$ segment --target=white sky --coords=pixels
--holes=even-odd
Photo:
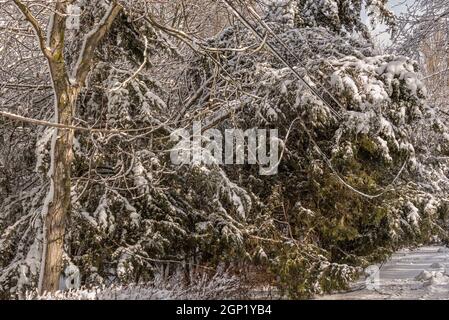
[[[390,0],[389,2],[389,6],[392,11],[397,15],[401,14],[401,13],[405,12],[407,4],[412,2],[415,0]],[[386,27],[382,25],[378,25],[372,32],[373,35],[377,37],[380,44],[384,44],[389,42],[389,34],[385,32],[386,28]],[[365,13],[363,11],[362,15],[364,20],[367,21],[367,17]]]

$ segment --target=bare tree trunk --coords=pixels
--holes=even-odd
[[[54,129],[56,130],[51,152],[52,153],[51,194],[52,199],[48,206],[48,211],[45,218],[45,230],[46,238],[44,252],[45,253],[42,280],[40,289],[41,293],[46,292],[56,292],[59,288],[59,282],[63,259],[62,258],[65,232],[65,226],[70,212],[71,200],[71,167],[73,159],[73,142],[74,134],[73,130],[63,129]],[[58,122],[65,125],[71,125],[76,103],[77,94],[77,90],[67,85],[66,87],[61,89],[55,88],[57,92],[57,106]]]
[[[44,248],[39,289],[40,293],[57,291],[59,287],[59,281],[63,265],[63,251],[66,222],[70,214],[71,204],[71,167],[73,160],[73,147],[74,131],[70,129],[56,129],[55,136],[53,137],[51,154],[52,158],[50,175],[51,181],[51,188],[48,196],[45,220]],[[74,80],[69,80],[64,54],[65,25],[66,17],[58,14],[54,15],[53,27],[47,40],[51,50],[43,49],[48,60],[55,93],[55,112],[57,123],[67,126],[72,126],[78,96],[81,88],[85,85],[85,81],[93,63],[95,50],[112,25],[122,8],[119,4],[113,3],[102,21],[97,26],[96,32],[90,33],[86,36],[78,67],[74,72]],[[66,2],[61,0],[56,3],[56,12],[66,12]]]
[[[71,201],[71,167],[73,159],[73,146],[74,132],[71,128],[77,100],[81,88],[85,85],[86,79],[94,63],[94,55],[95,51],[112,26],[115,19],[122,10],[122,6],[113,1],[110,5],[103,18],[95,27],[94,31],[86,34],[77,66],[72,74],[73,78],[69,78],[66,62],[64,56],[67,6],[74,1],[70,0],[58,0],[54,2],[54,8],[49,32],[45,36],[39,22],[30,10],[29,6],[20,0],[13,0],[16,6],[34,29],[41,50],[48,62],[55,94],[55,109],[56,123],[66,127],[65,129],[57,128],[53,138],[51,152],[51,169],[49,173],[51,181],[51,187],[44,206],[44,243],[39,288],[40,293],[57,291],[59,287],[59,280],[63,264],[63,250],[66,221],[70,213]]]

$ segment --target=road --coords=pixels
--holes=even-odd
[[[438,246],[427,246],[414,249],[405,249],[395,253],[389,261],[380,267],[380,270],[368,277],[364,277],[352,285],[350,292],[327,295],[316,298],[326,300],[365,300],[369,299],[396,300],[407,299],[428,300],[449,300],[449,248]],[[371,269],[376,272],[376,265]]]

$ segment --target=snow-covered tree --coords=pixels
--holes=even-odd
[[[425,111],[420,132],[415,134],[415,143],[421,150],[421,160],[425,167],[420,169],[421,176],[420,183],[428,192],[436,196],[445,198],[448,191],[447,171],[449,164],[448,152],[449,132],[447,124],[449,105],[446,100],[449,92],[448,37],[447,30],[449,26],[449,9],[446,1],[435,0],[429,1],[414,0],[407,3],[406,9],[398,18],[398,30],[394,35],[390,51],[407,55],[415,59],[420,64],[422,72],[422,80],[427,89],[427,103],[429,107]]]
[[[199,30],[205,19],[195,2],[187,2],[191,10],[177,15],[183,6],[136,1],[77,1],[70,2],[80,8],[80,28],[54,33],[64,38],[64,45],[54,39],[56,58],[68,70],[65,85],[76,91],[66,123],[53,118],[52,102],[58,94],[47,67],[33,20],[43,27],[52,14],[57,21],[68,9],[62,0],[60,10],[26,11],[18,1],[0,9],[15,17],[26,16],[9,21],[0,52],[4,66],[0,78],[9,83],[1,88],[2,131],[0,169],[8,179],[0,179],[2,206],[0,210],[0,290],[4,296],[19,295],[37,286],[44,246],[49,244],[44,232],[46,208],[53,196],[49,174],[58,162],[65,177],[65,229],[59,241],[61,258],[53,271],[53,281],[63,271],[61,288],[149,282],[183,272],[186,289],[199,273],[214,273],[220,266],[245,280],[276,284],[291,297],[302,297],[344,287],[359,274],[360,268],[383,259],[399,246],[445,238],[446,209],[442,200],[425,187],[425,180],[439,175],[423,161],[425,153],[418,132],[425,127],[428,137],[442,137],[438,130],[426,127],[426,117],[434,110],[426,104],[426,89],[421,80],[417,63],[403,56],[378,54],[361,19],[362,7],[375,19],[394,25],[385,1],[316,1],[302,0],[276,1],[214,1],[217,10],[228,9],[229,25],[207,41],[198,35],[210,35],[209,29]],[[178,128],[190,127],[195,120],[219,130],[261,128],[278,130],[282,153],[277,176],[259,176],[259,167],[249,164],[229,166],[197,164],[178,166],[171,162],[169,150],[175,145],[169,136]],[[53,134],[59,123],[58,133],[67,135],[65,154],[71,157],[60,164],[54,157]],[[6,60],[5,52],[15,60],[34,59],[29,69],[18,70]],[[14,100],[18,89],[27,90],[19,101]],[[19,38],[28,49],[14,50]],[[29,74],[29,82],[21,83],[21,73]],[[54,24],[49,24],[50,41]]]
[[[47,94],[58,97],[58,88],[52,82],[61,80],[70,90],[76,90],[76,94],[70,98],[72,104],[69,119],[63,123],[40,120],[32,112],[41,106],[32,100],[24,107],[27,113],[3,111],[3,117],[28,125],[43,125],[36,143],[36,156],[22,164],[29,171],[24,179],[32,177],[34,189],[21,189],[20,185],[4,194],[5,203],[2,209],[2,236],[0,246],[2,254],[2,272],[0,280],[3,292],[19,294],[37,284],[41,267],[48,265],[51,271],[44,271],[43,279],[50,279],[49,285],[43,284],[42,290],[56,290],[59,286],[59,273],[63,268],[67,279],[80,270],[85,284],[100,284],[104,279],[117,279],[124,282],[150,279],[158,268],[175,264],[174,270],[185,264],[195,266],[199,247],[205,247],[205,232],[216,248],[207,253],[214,258],[226,249],[236,251],[241,240],[234,221],[223,206],[227,206],[239,216],[250,203],[249,196],[225,177],[220,169],[192,168],[179,173],[167,169],[170,127],[167,123],[170,119],[167,90],[152,75],[156,69],[151,67],[162,60],[169,64],[170,57],[179,55],[163,33],[148,19],[140,19],[147,6],[146,1],[116,3],[75,1],[70,3],[81,9],[79,28],[68,28],[65,13],[69,13],[68,2],[62,2],[44,6],[45,10],[34,14],[26,4],[18,1],[3,10],[16,16],[24,15],[26,21],[10,21],[31,32],[39,33],[30,42],[34,52],[41,46],[40,54],[61,68],[45,79]],[[65,139],[52,139],[55,126],[61,134],[73,134],[59,150],[67,155],[55,160],[55,147]],[[58,208],[58,234],[46,231],[42,218],[46,218],[50,228],[55,224],[55,216],[47,208],[49,204]],[[60,165],[61,181],[52,183],[48,192],[48,173],[55,174],[55,165]],[[51,22],[48,27],[48,41],[54,41],[55,48],[45,45],[43,21],[48,18]],[[55,204],[55,188],[61,188],[59,195],[71,200],[62,207]],[[47,257],[44,246],[54,246],[49,249],[54,260],[44,259],[45,265],[41,265],[41,256]],[[7,40],[18,36],[8,24]],[[48,118],[51,113],[47,103],[43,118]],[[30,162],[34,162],[38,176],[30,170]],[[14,81],[10,86],[15,90],[22,85]],[[48,236],[57,238],[57,246],[53,240],[48,242]],[[21,154],[28,151],[17,144]],[[72,95],[62,93],[61,100]],[[10,159],[6,156],[1,160],[9,163]],[[185,185],[186,180],[196,187]],[[16,143],[11,139],[4,144]]]
[[[213,72],[220,72],[221,78],[234,80],[211,85],[206,95],[217,107],[230,110],[232,114],[222,128],[233,126],[245,129],[253,127],[279,128],[285,147],[277,178],[257,177],[256,172],[245,168],[225,170],[257,197],[261,214],[247,215],[258,228],[254,236],[260,240],[251,250],[256,257],[261,251],[271,265],[274,275],[281,276],[281,282],[292,296],[299,296],[343,286],[356,274],[356,268],[384,258],[395,248],[404,244],[425,242],[438,233],[443,239],[447,233],[438,225],[445,209],[444,202],[423,191],[416,183],[417,172],[424,173],[428,168],[423,165],[416,133],[424,124],[426,90],[421,80],[417,63],[403,56],[381,55],[374,48],[360,18],[362,2],[323,1],[310,3],[306,1],[270,1],[265,17],[266,27],[255,15],[245,11],[244,3],[234,11],[243,12],[260,36],[255,36],[240,24],[230,27],[209,42],[209,46],[222,49],[218,65],[204,59],[198,60],[188,75],[199,82],[186,90],[194,91],[203,85]],[[366,2],[368,6],[388,21],[392,18],[384,2]],[[266,38],[272,49],[257,48],[260,38]],[[288,63],[283,63],[273,53],[273,48]],[[254,49],[241,52],[236,47]],[[195,105],[189,113],[198,112]]]

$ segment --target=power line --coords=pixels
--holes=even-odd
[[[247,6],[250,13],[251,13],[258,23],[262,25],[268,33],[272,35],[287,51],[290,55],[294,57],[297,62],[302,66],[308,75],[314,82],[314,84],[322,88],[327,95],[343,110],[346,109],[342,105],[328,89],[322,85],[318,84],[316,80],[308,71],[306,67],[292,50],[268,25],[257,13],[253,7],[249,3]]]
[[[325,104],[338,119],[341,119],[341,117],[327,101],[322,97],[318,91],[314,88],[291,66],[288,61],[286,61],[273,45],[267,41],[265,43],[266,45],[272,53],[274,55],[287,67],[291,70],[294,74],[309,90]],[[228,0],[221,0],[246,27],[249,28],[260,41],[265,41],[264,38],[256,29]]]
[[[352,191],[366,198],[371,199],[379,198],[392,189],[392,187],[400,177],[405,169],[409,159],[407,158],[398,173],[389,185],[380,193],[373,195],[365,193],[355,188],[345,181],[333,166],[330,160],[317,144],[311,133],[302,121],[300,121],[301,125],[308,135],[312,143],[327,165],[343,185]],[[333,111],[336,112],[324,98],[311,86],[302,78],[299,74],[281,55],[264,37],[262,37],[252,24],[227,0],[220,0],[229,8],[230,8],[234,15],[262,41],[266,41],[265,44],[276,57],[285,65],[321,100]],[[274,32],[268,27],[270,33]],[[337,112],[337,117],[340,117]]]

